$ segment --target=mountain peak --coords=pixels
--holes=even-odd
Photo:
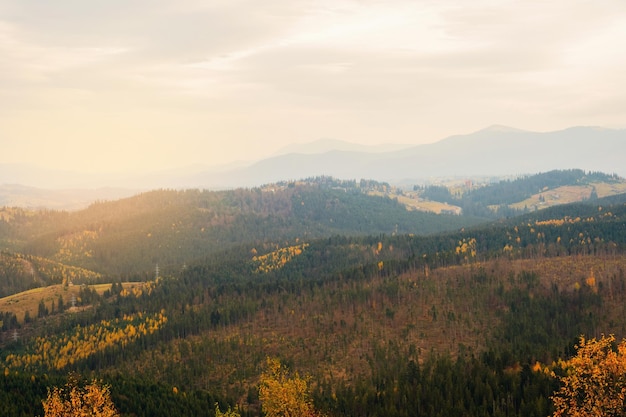
[[[524,132],[524,130],[519,129],[507,126],[496,124],[490,126],[479,131],[480,132],[502,133],[507,133]]]

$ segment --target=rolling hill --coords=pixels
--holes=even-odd
[[[86,209],[74,212],[34,212],[5,208],[3,218],[0,222],[0,240],[3,250],[48,258],[57,262],[109,274],[151,274],[157,263],[163,268],[181,268],[184,264],[222,250],[243,245],[249,248],[264,244],[332,236],[407,233],[426,235],[478,223],[483,219],[409,211],[401,204],[391,198],[369,195],[368,191],[375,188],[388,189],[389,185],[365,181],[362,186],[353,181],[343,182],[324,177],[305,181],[282,183],[262,188],[226,191],[174,190],[153,191],[117,201],[95,203]]]
[[[461,184],[454,183],[450,186],[443,185],[434,185],[416,188],[413,194],[422,199],[441,202],[460,207],[464,213],[489,217],[504,217],[542,209],[553,206],[569,203],[596,199],[626,192],[626,180],[614,174],[609,175],[599,172],[587,172],[577,169],[557,170],[487,183],[479,183],[469,180]]]
[[[306,181],[279,182],[261,188],[224,191],[158,190],[115,201],[96,203],[81,211],[65,212],[3,208],[0,224],[2,284],[32,283],[49,287],[0,299],[0,370],[0,415],[41,415],[41,401],[50,386],[62,385],[70,374],[89,380],[96,377],[111,385],[112,398],[124,416],[215,415],[215,402],[223,409],[237,404],[243,416],[260,416],[259,382],[267,357],[277,358],[292,370],[306,376],[315,408],[330,416],[548,416],[551,412],[550,396],[559,385],[553,375],[567,372],[560,360],[570,356],[579,335],[626,337],[626,194],[593,198],[493,220],[457,215],[438,215],[409,210],[391,196],[393,187],[380,181],[345,181],[320,176]],[[610,175],[571,170],[550,172],[481,187],[466,195],[484,206],[514,203],[545,188],[557,189],[565,184],[620,180]],[[70,294],[77,297],[77,308],[68,308]],[[67,276],[74,282],[100,285],[68,285]]]
[[[562,187],[583,189],[590,193],[597,189],[595,198],[607,196],[625,189],[625,180],[615,176],[578,170],[549,172],[458,191],[453,195],[449,189],[439,186],[420,188],[415,193],[403,191],[377,181],[343,181],[328,177],[319,177],[301,181],[275,183],[262,188],[219,191],[185,190],[157,190],[114,201],[101,201],[79,211],[32,211],[16,208],[0,209],[0,247],[9,259],[16,254],[28,255],[34,264],[45,258],[59,271],[69,271],[72,266],[84,270],[87,278],[91,274],[152,276],[157,263],[164,272],[178,270],[186,264],[218,252],[235,248],[249,250],[254,247],[315,239],[338,235],[351,236],[410,234],[422,236],[465,228],[493,219],[521,214],[533,210],[524,201],[537,199],[536,207],[547,207],[568,202]],[[43,284],[60,283],[65,275],[48,273],[38,277]],[[436,214],[424,211],[435,201],[442,203],[438,208],[456,214]],[[32,279],[24,280],[13,277],[10,282],[23,284],[19,289],[28,289],[34,284]],[[80,282],[79,274],[73,273],[73,280]],[[95,282],[93,277],[83,281]],[[559,192],[564,195],[555,200]]]
[[[12,319],[10,311],[3,313],[2,360],[7,371],[0,378],[1,394],[17,391],[23,394],[4,404],[24,404],[24,395],[45,395],[45,386],[38,380],[58,381],[69,371],[102,378],[111,385],[114,399],[126,415],[181,415],[214,414],[205,394],[231,404],[239,404],[244,415],[258,415],[257,383],[266,356],[278,357],[291,368],[310,376],[314,404],[330,416],[411,415],[484,415],[547,416],[550,412],[549,396],[558,385],[549,372],[561,372],[556,361],[569,355],[580,333],[593,337],[603,333],[626,336],[624,258],[626,247],[626,196],[619,195],[548,208],[510,219],[427,236],[404,234],[351,236],[339,235],[290,241],[264,241],[252,248],[245,245],[224,247],[163,276],[143,283],[138,291],[127,291],[116,281],[102,293],[86,293],[83,311],[46,313],[26,324]],[[173,205],[182,196],[162,191],[136,198],[134,220],[156,218],[146,215],[152,205]],[[104,206],[98,216],[110,222],[116,214],[113,206]],[[256,207],[275,207],[269,201],[256,201]],[[217,196],[192,193],[194,200]],[[118,207],[129,207],[129,201],[120,201]],[[25,337],[13,342],[13,333]],[[128,392],[142,392],[129,399]]]

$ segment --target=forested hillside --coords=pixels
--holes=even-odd
[[[82,268],[68,265],[45,258],[30,255],[26,255],[4,252],[0,252],[0,298],[8,295],[13,294],[29,289],[70,282],[77,284],[90,283],[96,283],[103,279],[101,275],[92,271]]]
[[[508,217],[556,205],[577,201],[593,199],[626,192],[624,179],[614,174],[607,174],[599,172],[587,172],[577,169],[570,170],[556,170],[538,174],[524,176],[514,179],[501,180],[490,184],[481,184],[475,185],[470,181],[461,188],[457,187],[453,188],[442,185],[430,185],[420,190],[420,197],[436,201],[444,202],[461,207],[465,215],[474,215],[495,218]]]
[[[0,245],[5,251],[41,257],[105,274],[152,274],[157,263],[163,268],[180,269],[184,264],[220,250],[244,244],[255,245],[337,235],[357,235],[407,233],[423,235],[454,229],[477,223],[479,219],[407,211],[403,206],[390,198],[370,196],[365,192],[372,187],[389,187],[375,182],[362,184],[319,178],[306,181],[277,184],[268,187],[217,192],[193,190],[182,191],[164,190],[149,192],[131,198],[110,202],[99,202],[79,212],[30,212],[20,209],[4,209],[0,218]]]
[[[113,402],[124,416],[216,415],[215,402],[221,410],[237,405],[239,414],[257,416],[268,406],[259,390],[273,357],[299,375],[307,376],[311,405],[328,416],[549,416],[553,410],[550,397],[559,387],[558,375],[565,375],[578,338],[614,334],[618,340],[626,336],[626,194],[549,208],[522,216],[476,225],[451,223],[468,219],[460,216],[417,216],[389,198],[369,197],[361,190],[386,184],[338,184],[329,179],[318,183],[276,185],[272,188],[218,193],[159,191],[112,203],[100,203],[78,213],[40,213],[55,224],[46,223],[42,217],[13,210],[13,218],[2,225],[4,242],[28,251],[29,255],[2,254],[6,277],[38,277],[44,286],[60,280],[48,270],[68,268],[60,277],[84,272],[64,265],[88,265],[102,273],[83,282],[113,280],[105,289],[82,285],[74,304],[56,302],[56,310],[42,308],[27,321],[18,319],[10,307],[1,312],[0,361],[0,415],[42,415],[41,402],[50,386],[62,386],[71,374],[87,380],[97,378],[110,385]],[[113,272],[116,262],[123,260],[140,265],[121,274]],[[72,280],[61,279],[59,292],[75,294]],[[427,219],[448,221],[448,231],[433,233],[440,225],[427,223]],[[152,253],[164,256],[173,251],[170,266]],[[141,280],[130,285],[120,282],[128,278]],[[153,264],[161,265],[157,276]]]

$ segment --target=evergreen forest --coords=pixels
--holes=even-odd
[[[122,416],[288,415],[272,412],[274,381],[291,381],[306,403],[305,414],[333,416],[552,416],[555,412],[553,397],[563,385],[581,340],[613,335],[618,342],[626,337],[626,194],[600,196],[536,210],[493,209],[522,200],[533,194],[574,183],[610,184],[621,179],[611,175],[571,170],[506,181],[458,195],[443,187],[418,187],[424,196],[453,203],[463,199],[463,215],[437,214],[407,209],[393,194],[392,186],[374,181],[345,181],[324,177],[228,191],[184,190],[154,190],[124,200],[96,202],[85,210],[70,212],[3,207],[0,212],[0,416],[42,416],[44,401],[54,387],[97,380],[109,388],[112,402]]]

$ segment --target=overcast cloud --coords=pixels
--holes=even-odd
[[[0,163],[28,163],[50,167],[94,171],[142,171],[201,163],[216,164],[265,156],[290,143],[332,138],[365,144],[433,142],[452,134],[468,133],[496,123],[540,132],[578,125],[626,127],[626,3],[622,0],[475,1],[455,0],[425,1],[382,0],[344,1],[269,0],[265,1],[113,1],[109,0],[71,1],[9,0],[0,3]]]

